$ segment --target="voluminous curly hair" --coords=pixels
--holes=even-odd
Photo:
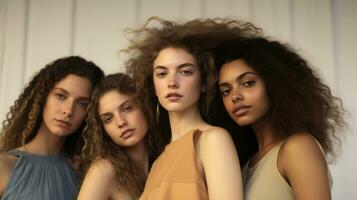
[[[0,141],[0,153],[16,148],[25,144],[32,140],[35,136],[42,122],[42,116],[45,103],[49,92],[53,89],[54,85],[65,78],[69,75],[74,75],[86,78],[90,81],[93,87],[104,77],[104,74],[100,68],[92,62],[86,60],[77,56],[71,56],[58,59],[53,62],[48,64],[37,73],[34,76],[11,108],[4,121]],[[81,147],[83,143],[81,135],[85,122],[84,121],[80,128],[75,133],[68,136],[65,143],[64,150],[70,158],[80,154]]]
[[[150,17],[143,28],[135,30],[128,30],[128,32],[134,35],[130,42],[130,46],[124,51],[130,54],[130,58],[126,63],[127,72],[132,76],[136,82],[136,86],[139,91],[143,91],[144,95],[143,98],[147,106],[151,113],[151,118],[155,124],[161,124],[158,130],[162,130],[162,123],[167,117],[167,112],[161,108],[155,95],[155,91],[153,81],[153,63],[161,50],[170,47],[183,49],[193,56],[197,61],[202,80],[202,85],[206,88],[206,92],[202,94],[199,101],[200,113],[205,120],[210,121],[209,109],[216,92],[215,83],[217,80],[217,73],[215,69],[212,55],[210,50],[215,47],[218,43],[230,39],[240,40],[260,34],[260,30],[251,24],[228,19],[204,19],[206,20],[197,19],[184,23],[178,23],[171,21],[164,20],[158,17]],[[158,113],[157,110],[161,113],[159,118],[155,117]],[[156,21],[157,26],[153,25]]]
[[[319,77],[306,60],[301,57],[296,51],[286,44],[283,44],[277,41],[272,41],[262,37],[258,37],[239,42],[234,41],[225,43],[216,49],[216,65],[219,72],[222,65],[238,59],[242,59],[253,69],[258,73],[265,83],[270,105],[269,116],[272,122],[274,129],[274,135],[275,139],[282,140],[298,132],[307,132],[317,139],[327,154],[335,157],[334,143],[339,141],[336,130],[345,126],[345,122],[343,118],[344,110],[340,99],[332,95],[330,89]]]
[[[145,173],[140,168],[128,155],[124,148],[115,143],[106,132],[99,115],[99,104],[101,97],[110,91],[115,90],[122,94],[130,96],[137,104],[147,119],[148,116],[146,111],[140,94],[136,90],[134,82],[130,76],[122,73],[115,73],[117,74],[108,75],[95,89],[92,95],[92,100],[88,108],[87,126],[84,131],[83,136],[85,144],[82,150],[82,169],[84,173],[88,168],[90,163],[98,159],[103,158],[109,160],[115,167],[118,183],[120,183],[120,187],[125,188],[134,199],[138,199],[144,188],[146,177]],[[153,161],[159,153],[157,152],[158,146],[162,146],[162,139],[156,134],[154,134],[152,125],[148,124],[148,131],[145,138],[149,154],[149,160]]]

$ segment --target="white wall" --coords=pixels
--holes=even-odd
[[[290,43],[302,53],[317,69],[326,82],[330,85],[334,93],[343,99],[344,104],[350,115],[347,119],[350,127],[343,142],[342,153],[336,164],[330,165],[334,179],[333,194],[334,199],[348,200],[357,199],[357,191],[353,188],[357,183],[357,176],[354,170],[357,169],[357,161],[352,154],[357,151],[357,94],[356,90],[357,82],[357,22],[357,0],[183,0],[0,0],[0,120],[3,120],[10,107],[32,75],[50,61],[63,56],[75,54],[83,56],[95,62],[103,68],[106,73],[123,71],[124,54],[119,56],[119,50],[126,47],[127,41],[123,33],[123,29],[129,27],[138,27],[143,24],[148,17],[155,15],[174,20],[187,20],[199,17],[230,17],[250,21],[263,28],[266,33],[274,38]]]

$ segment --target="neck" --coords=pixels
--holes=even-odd
[[[25,145],[23,149],[29,152],[30,153],[42,155],[57,155],[61,152],[65,142],[66,138],[67,137],[63,137],[57,136],[50,132],[46,126],[42,123],[36,135],[29,143],[25,144]]]
[[[189,131],[193,129],[203,129],[203,127],[208,124],[202,119],[197,107],[193,108],[188,110],[177,112],[169,112],[169,117],[171,129],[172,137],[171,141],[173,141],[179,138],[185,134]]]
[[[147,176],[149,169],[149,157],[147,147],[144,140],[141,141],[141,142],[136,145],[133,146],[125,149],[131,159],[144,171]]]
[[[276,142],[273,136],[273,130],[272,125],[269,119],[265,118],[261,120],[253,125],[252,124],[252,128],[257,139],[259,150],[261,150],[268,146],[269,146]]]

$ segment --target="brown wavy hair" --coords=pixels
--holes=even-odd
[[[70,74],[86,78],[90,81],[93,87],[104,77],[102,70],[96,65],[94,63],[77,56],[71,56],[58,59],[53,62],[48,64],[34,75],[32,79],[10,109],[6,116],[6,118],[3,122],[3,127],[0,140],[0,153],[22,146],[32,140],[35,136],[42,122],[42,115],[47,96],[54,86],[57,83],[66,77]],[[85,123],[84,121],[80,128],[73,134],[67,137],[64,147],[64,150],[70,158],[80,154],[81,147],[83,143],[81,135]]]
[[[127,32],[134,35],[130,42],[130,46],[124,51],[130,54],[130,58],[126,63],[127,72],[132,76],[136,82],[136,86],[139,91],[143,91],[145,95],[142,97],[150,112],[153,123],[158,125],[159,132],[169,132],[167,112],[159,104],[155,94],[153,80],[153,62],[160,51],[166,48],[171,47],[183,49],[196,58],[202,78],[202,85],[206,87],[206,92],[201,95],[199,102],[201,116],[210,123],[210,110],[211,104],[216,92],[215,83],[217,80],[217,73],[214,66],[213,57],[210,50],[217,45],[216,41],[222,41],[233,38],[239,40],[260,34],[260,30],[251,24],[227,19],[197,19],[183,23],[177,23],[172,21],[164,20],[158,17],[151,17],[142,28],[136,30],[128,29]],[[166,134],[166,143],[171,138]],[[224,37],[218,39],[219,35]],[[205,36],[204,41],[201,36]]]
[[[323,82],[307,61],[303,58],[292,48],[286,44],[261,37],[257,37],[241,42],[233,41],[224,43],[216,49],[216,65],[219,72],[222,65],[238,59],[242,59],[261,76],[266,86],[267,93],[271,103],[271,107],[269,113],[274,129],[274,137],[278,140],[283,140],[298,132],[306,132],[312,135],[321,145],[326,153],[333,157],[335,156],[334,143],[340,143],[337,131],[339,128],[343,128],[346,124],[343,118],[345,112],[340,99],[332,95],[330,88]]]
[[[83,136],[85,144],[82,150],[83,165],[82,166],[84,172],[89,168],[89,164],[97,159],[102,158],[109,160],[113,164],[116,171],[117,180],[121,187],[125,188],[134,199],[138,199],[144,188],[146,177],[145,173],[135,163],[126,152],[124,148],[114,142],[106,132],[104,128],[98,112],[100,98],[109,91],[114,90],[129,96],[135,100],[135,101],[143,111],[146,118],[149,117],[141,100],[142,99],[140,94],[136,92],[135,85],[131,77],[122,73],[117,73],[106,76],[102,83],[96,87],[92,95],[92,100],[88,108],[87,126],[84,131]],[[160,139],[157,134],[153,134],[153,127],[148,124],[148,132],[145,138],[147,144],[149,155],[149,160],[154,160],[157,156],[157,146],[160,146],[161,137]]]

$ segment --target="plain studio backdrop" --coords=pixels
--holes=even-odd
[[[265,34],[281,41],[289,43],[303,55],[315,68],[323,79],[332,89],[334,95],[342,98],[345,107],[350,113],[346,118],[349,126],[342,140],[341,155],[336,162],[330,164],[333,180],[333,199],[344,200],[357,200],[357,173],[357,159],[353,154],[357,152],[357,24],[357,0],[0,0],[0,120],[3,121],[10,107],[23,89],[34,73],[51,61],[60,57],[71,55],[79,55],[95,62],[107,73],[124,71],[123,64],[126,56],[118,52],[127,47],[128,41],[124,34],[123,29],[130,27],[137,28],[143,25],[149,16],[159,16],[165,19],[184,21],[196,18],[228,17],[252,22],[263,29]]]

